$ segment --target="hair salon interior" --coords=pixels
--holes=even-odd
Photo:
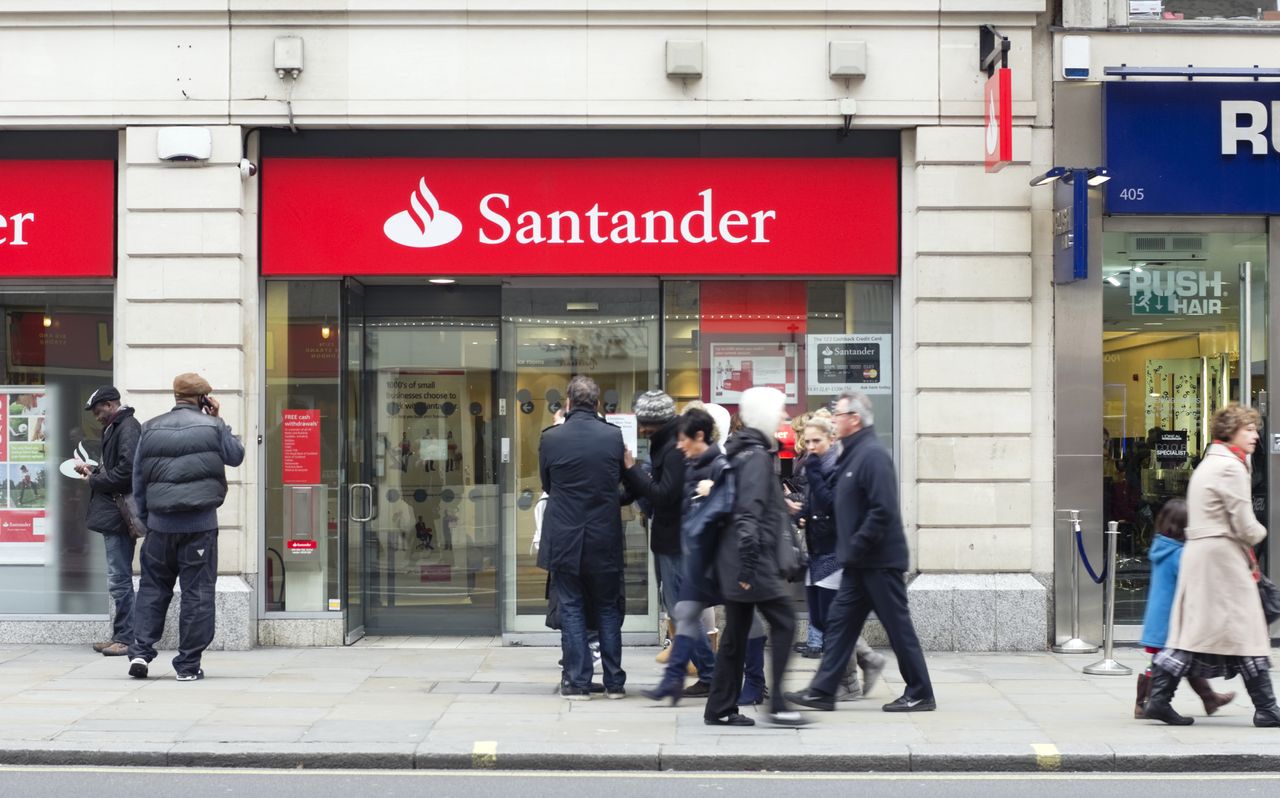
[[[585,0],[580,2],[298,3],[113,3],[109,12],[53,0],[7,3],[0,19],[0,223],[0,642],[88,642],[100,638],[108,609],[102,545],[84,525],[85,491],[69,463],[96,456],[102,433],[82,403],[97,385],[115,384],[143,420],[168,408],[172,376],[194,369],[208,378],[229,422],[250,449],[222,507],[216,647],[350,644],[372,635],[491,636],[512,644],[553,644],[533,543],[538,441],[576,372],[598,380],[604,413],[629,430],[634,397],[648,388],[732,408],[746,386],[777,385],[795,415],[825,406],[846,388],[870,394],[878,433],[895,454],[912,557],[911,606],[924,646],[937,650],[1041,650],[1069,635],[1070,509],[1081,510],[1086,548],[1097,564],[1106,520],[1120,522],[1117,617],[1122,637],[1142,611],[1151,515],[1180,488],[1203,440],[1203,411],[1243,396],[1265,410],[1269,369],[1269,192],[1226,197],[1216,184],[1220,145],[1146,121],[1188,92],[1201,102],[1238,108],[1233,186],[1278,168],[1267,80],[1109,75],[1109,68],[1181,64],[1192,47],[1208,68],[1263,64],[1271,19],[1236,20],[1232,2],[748,2]],[[643,522],[626,507],[626,639],[657,642],[660,612]],[[1085,181],[1085,276],[1060,271],[1061,221]],[[1083,580],[1081,634],[1100,635],[1101,589]],[[1269,513],[1270,473],[1260,457],[1259,510]]]

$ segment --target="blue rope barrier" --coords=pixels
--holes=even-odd
[[[1109,565],[1105,566],[1101,575],[1096,574],[1092,567],[1086,552],[1081,529],[1078,526],[1075,531],[1075,535],[1077,546],[1081,560],[1089,576],[1095,584],[1100,584],[1106,579],[1108,571]]]

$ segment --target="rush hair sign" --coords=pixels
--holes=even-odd
[[[107,160],[0,160],[0,277],[111,277],[114,271],[115,164]]]
[[[282,159],[271,159],[263,168],[262,272],[271,275],[409,274],[434,275],[784,274],[893,275],[898,271],[898,165],[893,158],[874,158],[340,159]]]

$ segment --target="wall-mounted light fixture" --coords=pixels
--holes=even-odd
[[[1089,239],[1090,189],[1100,186],[1112,178],[1107,167],[1068,167],[1055,165],[1045,172],[1031,179],[1028,184],[1033,187],[1051,185],[1060,182],[1070,190],[1055,190],[1054,203],[1054,282],[1060,284],[1086,279],[1088,275],[1090,243]],[[1120,285],[1113,276],[1105,279],[1113,285]]]
[[[52,327],[53,321],[51,316],[46,312],[43,316],[42,321],[43,327],[48,328]]]
[[[332,329],[327,319],[322,324],[320,331],[321,338],[324,340],[329,340],[332,334]]]

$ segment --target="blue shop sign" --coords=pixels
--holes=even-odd
[[[1105,84],[1105,126],[1106,164],[1113,179],[1105,184],[1106,210],[1113,214],[1280,214],[1280,83],[1234,83],[1113,81]]]

